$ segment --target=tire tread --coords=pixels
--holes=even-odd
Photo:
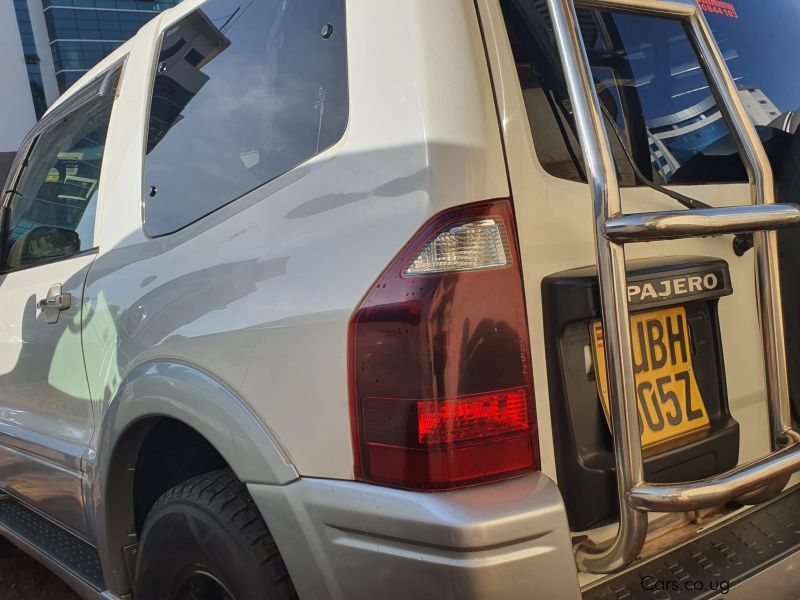
[[[272,536],[258,510],[245,485],[237,479],[229,468],[199,475],[176,485],[162,494],[150,509],[150,514],[154,514],[167,505],[182,501],[201,505],[217,515],[229,528],[232,533],[242,536],[244,545],[249,548],[255,561],[264,572],[265,580],[272,582],[275,587],[270,598],[291,600],[298,598],[288,572]]]

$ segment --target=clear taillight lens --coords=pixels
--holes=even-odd
[[[498,217],[497,216],[449,225],[427,242],[419,252],[403,270],[403,275],[407,277],[462,271],[479,270],[502,267],[509,264],[508,243],[502,219]]]
[[[350,371],[352,414],[357,477],[373,482],[419,489],[446,489],[509,477],[538,468],[529,347],[523,290],[511,203],[506,199],[462,206],[436,216],[422,228],[383,273],[352,316],[350,332]]]

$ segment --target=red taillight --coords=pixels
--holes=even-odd
[[[350,326],[350,375],[353,429],[357,477],[368,481],[416,489],[446,489],[509,477],[538,468],[529,347],[524,298],[512,208],[508,199],[465,205],[437,215],[422,228],[382,274],[354,314]]]
[[[419,443],[429,444],[482,438],[492,434],[508,433],[514,431],[524,431],[529,429],[528,401],[527,389],[522,388],[514,390],[483,394],[454,399],[418,401],[417,406]]]

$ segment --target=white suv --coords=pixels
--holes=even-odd
[[[800,223],[798,206],[774,203],[773,168],[786,200],[799,188],[791,164],[800,153],[788,118],[794,83],[775,78],[748,37],[798,10],[787,0],[768,13],[713,0],[592,0],[575,8],[571,0],[187,0],[155,18],[77,82],[47,113],[21,147],[3,192],[0,303],[0,532],[50,566],[86,598],[241,600],[268,598],[705,598],[717,593],[797,589],[800,494],[782,490],[800,464],[791,400],[800,383],[800,335],[783,335],[800,327],[793,256],[781,292],[776,229]]]

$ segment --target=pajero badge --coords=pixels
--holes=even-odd
[[[721,297],[733,293],[727,266],[723,263],[718,266],[688,269],[674,272],[663,272],[656,275],[636,276],[630,276],[628,280],[628,303],[633,308],[646,306],[651,307],[668,305],[684,302]]]

